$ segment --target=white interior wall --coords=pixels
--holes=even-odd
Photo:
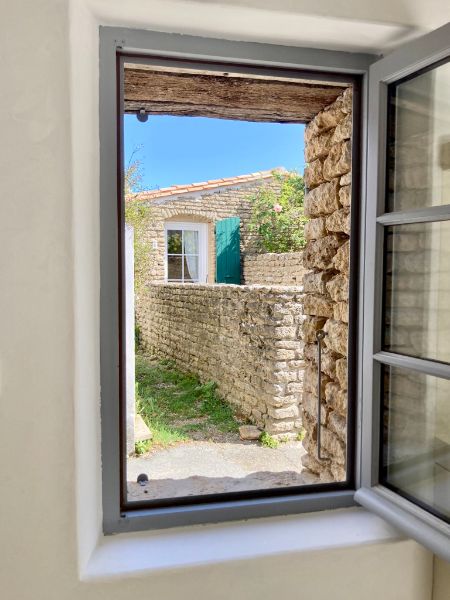
[[[307,555],[289,554],[151,574],[140,572],[134,577],[94,583],[81,582],[79,578],[101,533],[101,480],[99,418],[99,319],[98,59],[97,21],[83,1],[35,0],[24,3],[2,3],[0,46],[3,79],[0,97],[1,154],[0,205],[2,293],[0,297],[1,340],[0,385],[2,414],[0,421],[0,471],[3,475],[3,491],[0,497],[0,574],[2,595],[9,600],[88,600],[160,597],[171,600],[183,594],[183,598],[267,598],[306,595],[318,600],[346,598],[428,600],[431,594],[431,555],[415,543],[399,540],[338,550],[325,550]],[[114,20],[128,22],[127,10],[132,4],[115,1],[101,7]],[[141,26],[152,27],[152,3],[141,0]],[[439,567],[440,582],[447,571]]]

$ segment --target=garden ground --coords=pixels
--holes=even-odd
[[[196,376],[179,372],[172,363],[159,361],[140,355],[136,356],[136,391],[137,409],[152,432],[152,440],[138,445],[136,455],[128,459],[127,472],[129,500],[144,500],[290,486],[312,483],[311,476],[302,473],[301,456],[305,453],[301,441],[278,443],[266,436],[260,441],[240,440],[238,427],[246,421],[239,415],[234,414],[230,406],[217,395],[213,381],[202,385]],[[137,476],[143,473],[147,474],[149,482],[143,486],[137,483]]]

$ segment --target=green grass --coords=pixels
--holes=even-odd
[[[274,438],[269,434],[267,432],[263,432],[260,437],[259,440],[262,446],[264,446],[270,448],[278,448],[279,446],[279,441]]]
[[[137,354],[136,359],[136,397],[137,409],[150,429],[153,435],[148,447],[166,447],[181,442],[191,440],[196,433],[195,440],[204,433],[204,439],[213,439],[216,433],[224,434],[237,432],[240,423],[235,419],[231,407],[222,400],[216,391],[216,385],[213,381],[202,384],[195,375],[180,372],[170,361],[162,361],[158,362]],[[144,450],[138,447],[137,452]]]

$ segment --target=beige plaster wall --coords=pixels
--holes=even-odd
[[[99,266],[98,33],[98,22],[153,27],[155,11],[152,2],[126,3],[115,1],[93,3],[96,19],[83,1],[43,0],[26,2],[1,2],[0,49],[3,82],[7,82],[0,95],[1,146],[0,261],[3,291],[0,296],[1,362],[0,470],[5,493],[0,494],[0,587],[6,600],[125,600],[133,597],[176,599],[182,594],[184,599],[264,599],[301,593],[319,600],[365,597],[369,600],[428,600],[431,588],[428,554],[414,543],[397,541],[299,556],[294,552],[281,555],[150,574],[142,571],[130,576],[88,583],[80,581],[79,570],[89,559],[101,533],[101,475],[99,424]],[[172,16],[190,22],[190,4]]]

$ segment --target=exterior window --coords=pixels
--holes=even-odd
[[[207,263],[206,224],[184,223],[165,223],[166,273],[166,279],[169,282],[188,283],[206,283],[207,279]]]
[[[450,560],[450,204],[450,28],[449,24],[381,58],[335,52],[320,51],[309,49],[310,71],[298,63],[298,52],[269,45],[262,54],[260,46],[210,40],[104,27],[100,33],[101,261],[101,370],[103,501],[105,534],[339,508],[357,503],[379,515],[444,559]],[[301,292],[303,305],[309,296],[310,323],[306,323],[307,359],[318,364],[306,372],[301,400],[310,470],[326,465],[319,482],[265,489],[238,488],[226,493],[163,497],[152,503],[143,498],[129,502],[126,475],[126,424],[128,393],[136,388],[125,383],[135,361],[126,351],[126,315],[133,314],[124,291],[124,174],[116,166],[123,163],[123,110],[126,79],[123,66],[131,57],[133,66],[156,56],[159,69],[185,57],[175,68],[197,70],[228,79],[235,60],[238,89],[243,76],[274,80],[291,80],[327,81],[325,95],[333,83],[353,85],[353,112],[344,118],[345,104],[318,121],[307,134],[336,149],[336,154],[313,143],[307,157],[311,244],[303,254],[311,272]],[[221,232],[228,229],[224,218],[215,231],[215,248],[208,248],[208,224],[165,221],[164,264],[166,282],[156,281],[153,293],[163,315],[159,320],[169,336],[186,339],[180,320],[167,325],[172,308],[164,294],[164,286],[180,296],[189,292],[189,286],[176,289],[165,282],[204,283],[215,262],[217,283],[241,283],[230,279],[230,265],[238,264],[239,246],[235,239],[234,261],[223,258],[224,276],[220,264]],[[230,388],[248,389],[242,377],[245,360],[259,371],[249,379],[267,376],[267,363],[261,360],[261,348],[268,348],[280,366],[290,359],[298,337],[292,326],[298,322],[260,288],[254,301],[245,304],[246,328],[236,313],[234,299],[242,290],[237,287],[205,286],[218,291],[225,307],[234,311],[231,318],[217,310],[217,301],[204,303],[196,312],[203,319],[204,309],[213,310],[213,324],[228,323],[247,340],[256,335],[257,359],[244,350],[230,378]],[[265,122],[284,113],[277,98],[264,97],[265,105],[256,109],[246,93],[243,105],[221,104],[208,115],[256,120],[255,109]],[[280,390],[295,395],[297,387],[277,374],[263,389],[277,394],[270,408],[271,419],[281,418],[283,426],[298,413],[287,411]],[[161,109],[155,98],[128,98],[128,107],[142,122]],[[253,315],[266,299],[271,303],[264,313],[278,334],[295,336],[268,344],[267,327]],[[368,102],[366,123],[359,112],[362,80]],[[134,484],[145,487],[148,478],[138,464]],[[229,358],[212,359],[206,351],[200,358],[228,368]],[[267,57],[264,66],[251,64],[256,52]],[[360,158],[360,124],[368,136]],[[183,88],[179,110],[190,112]],[[203,342],[210,328],[203,324],[197,339]],[[297,97],[289,110],[302,104]],[[303,113],[296,121],[310,121]],[[162,83],[164,102],[168,86]],[[323,355],[317,350],[324,339]],[[279,327],[278,317],[288,317]]]

